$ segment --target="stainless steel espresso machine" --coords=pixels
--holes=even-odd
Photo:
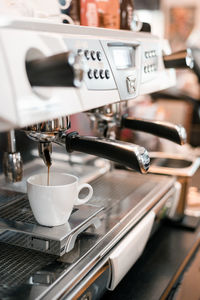
[[[150,162],[147,150],[137,145],[116,140],[115,130],[125,127],[149,132],[181,144],[185,142],[186,136],[183,126],[130,119],[126,114],[129,99],[137,101],[137,96],[150,93],[175,85],[175,74],[171,65],[167,68],[166,63],[170,50],[168,43],[148,33],[139,33],[57,24],[39,20],[2,18],[0,24],[0,50],[1,96],[0,131],[8,131],[9,149],[4,158],[5,175],[10,182],[22,179],[22,165],[20,157],[16,152],[13,129],[17,128],[24,131],[32,139],[38,143],[38,157],[24,167],[24,178],[21,182],[7,183],[1,177],[0,201],[0,299],[100,299],[106,289],[113,290],[142,253],[155,224],[161,217],[172,216],[176,208],[178,199],[175,177],[144,174],[148,171]],[[51,165],[51,171],[55,167],[59,171],[78,175],[82,181],[89,181],[94,190],[94,195],[87,205],[75,207],[67,224],[50,228],[38,225],[30,208],[26,193],[25,179],[33,172],[41,172]],[[97,136],[82,136],[76,131],[70,131],[70,116],[80,112],[87,112]],[[52,144],[64,146],[67,152],[53,160]],[[123,165],[130,170],[116,169],[114,164]],[[184,61],[190,65],[190,58],[187,52]]]

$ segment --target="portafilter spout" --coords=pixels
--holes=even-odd
[[[50,166],[52,163],[51,155],[52,151],[52,142],[55,142],[60,139],[64,132],[65,133],[70,127],[70,119],[67,115],[66,117],[61,117],[53,120],[40,123],[36,124],[23,128],[23,129],[29,138],[37,142],[38,142],[38,151],[39,155],[43,160],[46,166]]]

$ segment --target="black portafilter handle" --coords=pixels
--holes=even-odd
[[[175,52],[169,55],[164,55],[163,58],[163,63],[164,61],[165,68],[188,68],[193,69],[194,65],[194,60],[191,49],[189,48],[176,52]]]
[[[184,127],[180,125],[175,125],[171,123],[167,122],[143,120],[144,119],[136,119],[129,117],[125,115],[125,116],[122,117],[121,125],[122,127],[140,131],[155,135],[159,137],[167,139],[175,143],[182,145],[186,143],[186,139],[187,135]]]
[[[81,136],[76,132],[72,132],[66,135],[66,148],[67,152],[80,151],[89,154],[98,156],[115,162],[135,170],[141,173],[145,173],[149,170],[150,159],[147,150],[144,148],[133,144],[111,139],[102,138],[87,136]]]
[[[27,74],[29,81],[32,86],[49,87],[53,86],[56,87],[79,87],[83,80],[84,72],[84,68],[81,56],[72,52],[71,50],[67,52],[61,53],[47,57],[45,57],[38,59],[31,60],[26,62],[26,68]]]

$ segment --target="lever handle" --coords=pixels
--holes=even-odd
[[[176,52],[173,53],[169,55],[164,55],[163,58],[165,68],[189,68],[193,69],[194,65],[194,61],[191,49],[190,48]]]
[[[187,142],[186,141],[186,132],[184,127],[180,125],[175,125],[168,122],[154,121],[135,119],[125,116],[122,119],[121,126],[127,128],[134,130],[142,131],[148,133],[153,134],[159,137],[167,139],[176,143],[182,145]]]
[[[78,151],[94,155],[111,160],[120,164],[124,165],[142,173],[146,173],[149,169],[150,159],[147,150],[144,148],[133,144],[120,141],[116,140],[86,136],[81,136],[76,132],[72,132],[66,135],[66,148],[67,152]]]
[[[84,67],[82,63],[82,59],[80,55],[76,55],[70,51],[68,52],[62,53],[55,55],[34,60],[26,62],[26,69],[29,81],[32,86],[44,86],[48,87],[52,86],[57,87],[79,87],[83,79],[84,71]]]

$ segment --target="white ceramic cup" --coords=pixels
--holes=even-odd
[[[50,186],[47,185],[47,173],[41,174],[33,175],[27,179],[27,189],[28,197],[33,214],[38,223],[45,226],[56,226],[64,224],[67,222],[73,209],[74,205],[80,205],[85,203],[90,200],[93,194],[93,189],[91,185],[85,183],[79,185],[77,177],[69,174],[55,173],[50,173]],[[87,188],[89,191],[85,198],[81,199],[79,197],[80,192],[83,188]]]

